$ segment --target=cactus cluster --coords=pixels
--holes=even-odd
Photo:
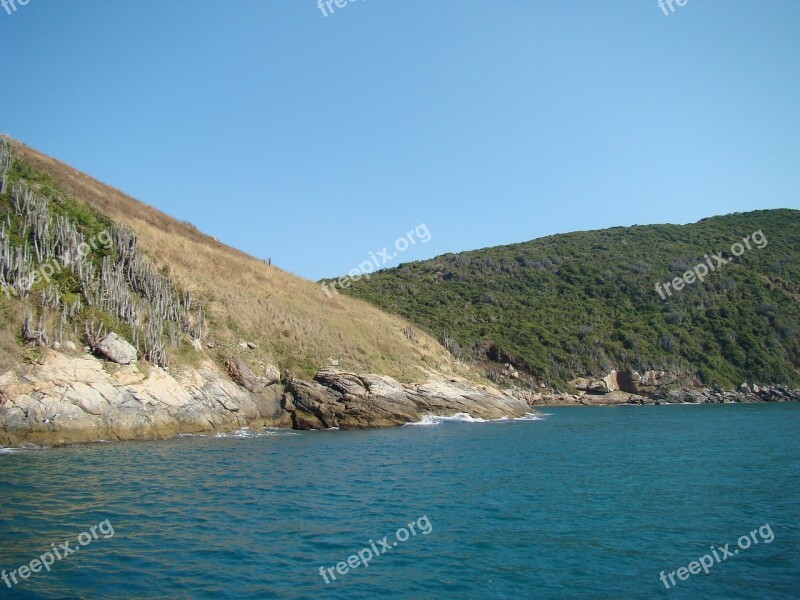
[[[124,283],[117,283],[139,295],[147,316],[147,326],[140,331],[134,328],[135,344],[140,341],[145,358],[159,365],[166,356],[162,340],[165,330],[170,345],[177,346],[180,342],[180,334],[185,333],[194,339],[201,339],[207,335],[201,305],[193,309],[193,301],[190,292],[182,293],[170,279],[160,274],[151,262],[143,258],[138,250],[136,237],[131,228],[125,225],[114,225],[111,230],[112,243],[116,251],[117,261],[113,267],[117,277],[124,277]],[[122,309],[127,297],[119,295],[118,309]],[[120,315],[121,319],[128,324],[132,324],[128,318]]]
[[[41,315],[36,325],[30,308],[26,313],[22,330],[22,339],[45,345],[49,342],[44,315],[51,313],[57,315],[54,341],[60,341],[68,324],[72,323],[77,334],[78,321],[84,321],[84,337],[91,348],[96,345],[103,330],[83,312],[85,308],[105,314],[130,327],[133,342],[146,360],[163,367],[167,365],[166,345],[178,347],[184,333],[197,341],[207,334],[201,306],[194,302],[190,293],[181,291],[173,281],[159,273],[152,262],[138,251],[136,235],[128,225],[114,224],[87,242],[80,224],[52,209],[51,199],[38,194],[21,179],[7,188],[11,156],[8,142],[0,137],[0,173],[3,191],[10,194],[10,209],[0,223],[0,285],[4,293],[30,302],[37,297]],[[69,281],[65,289],[60,289],[58,281]],[[98,239],[103,246],[102,252],[93,252],[99,250]],[[64,273],[72,276],[65,279]]]

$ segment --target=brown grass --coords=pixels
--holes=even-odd
[[[420,379],[419,366],[447,371],[449,363],[439,343],[415,328],[416,343],[406,339],[402,329],[410,324],[400,318],[383,312],[365,302],[339,295],[329,300],[318,284],[302,279],[220,243],[196,229],[31,148],[17,142],[13,144],[17,155],[35,168],[46,172],[73,197],[89,203],[116,221],[129,224],[138,235],[141,249],[153,259],[159,268],[167,264],[171,278],[203,303],[211,326],[208,341],[214,342],[214,350],[205,349],[221,361],[233,353],[244,353],[251,363],[269,362],[305,375],[328,363],[329,358],[338,359],[341,367],[359,371],[389,374],[408,381]],[[241,340],[259,345],[255,351],[244,351],[238,346]]]

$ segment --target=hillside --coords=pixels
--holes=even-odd
[[[95,243],[85,260],[102,280],[103,259],[111,261],[111,267],[131,268],[134,258],[124,262],[119,248],[135,240],[135,267],[170,294],[176,314],[151,325],[159,331],[150,331],[154,304],[160,301],[145,289],[122,285],[116,294],[129,294],[139,310],[138,320],[124,316],[116,295],[113,303],[89,302],[74,265],[55,274],[48,282],[39,277],[30,290],[16,290],[5,284],[0,299],[0,372],[36,357],[38,349],[19,337],[25,315],[30,310],[35,334],[40,322],[51,343],[71,341],[81,347],[86,342],[84,328],[92,326],[133,338],[142,353],[165,366],[195,364],[209,356],[223,368],[232,357],[240,357],[252,366],[270,364],[299,376],[311,377],[332,359],[345,369],[391,375],[405,381],[421,380],[420,367],[448,370],[449,359],[438,342],[418,331],[411,342],[404,332],[410,324],[363,301],[342,296],[328,299],[318,286],[220,243],[187,223],[178,221],[23,144],[4,140],[8,171],[0,198],[0,215],[11,252],[31,256],[25,268],[39,270],[45,262],[66,261],[63,247],[57,247],[56,231],[41,231],[43,243],[54,246],[46,257],[36,255],[36,232],[31,230],[30,219],[42,220],[67,218],[75,240],[97,240],[113,234],[113,248]],[[21,186],[20,197],[31,194],[31,207],[15,207],[14,189]],[[110,294],[104,284],[97,283],[99,296]],[[47,208],[36,209],[40,201],[47,202]],[[64,317],[66,304],[74,305]],[[189,294],[188,307],[182,300]]]
[[[370,279],[353,282],[345,292],[413,321],[433,335],[441,336],[454,351],[486,362],[486,369],[494,378],[498,375],[491,362],[510,363],[546,384],[563,390],[574,377],[601,376],[615,369],[661,369],[679,373],[686,382],[731,388],[744,382],[797,385],[800,381],[800,210],[779,209],[707,218],[693,224],[621,227],[551,236],[523,243],[440,256],[431,260],[405,264],[373,274]],[[697,267],[696,272],[675,288],[672,280]],[[719,252],[732,261],[721,264],[711,256]]]

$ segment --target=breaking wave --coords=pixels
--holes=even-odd
[[[223,438],[237,438],[241,439],[248,438],[255,438],[276,436],[297,435],[299,434],[285,429],[275,428],[263,428],[252,430],[248,427],[229,432],[201,433],[191,433],[181,434],[177,437]]]
[[[457,413],[451,416],[431,415],[425,415],[420,421],[416,422],[406,423],[405,426],[435,426],[447,422],[481,423],[513,421],[536,421],[541,420],[546,416],[542,414],[529,413],[521,417],[516,418],[504,417],[496,419],[486,419],[478,417],[474,417],[466,413]]]

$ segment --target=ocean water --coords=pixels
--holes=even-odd
[[[593,598],[800,598],[800,406],[787,404],[592,408],[547,408],[544,418],[490,423],[429,418],[426,424],[389,430],[302,432],[246,430],[230,436],[188,437],[159,442],[100,444],[52,450],[2,451],[0,458],[0,567],[8,572],[27,564],[42,569],[10,588],[0,579],[0,598]],[[726,543],[732,555],[681,581],[677,571],[716,549],[718,557]],[[72,553],[54,561],[48,572],[31,561],[69,541]],[[360,552],[366,561],[352,568],[344,562]],[[660,579],[660,572],[676,573],[668,590]],[[748,547],[739,549],[740,536],[749,536]]]

